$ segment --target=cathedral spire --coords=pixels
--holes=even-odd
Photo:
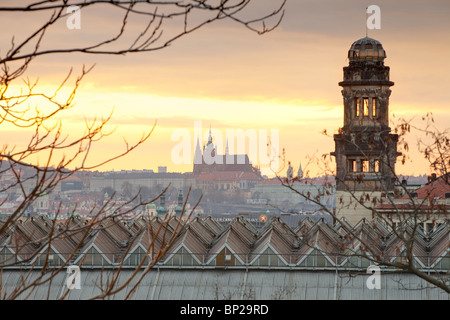
[[[197,141],[194,153],[194,164],[201,164],[202,162],[202,153],[200,145],[199,137],[197,137]]]
[[[212,143],[212,135],[211,126],[210,124],[209,134],[208,141],[208,145]]]
[[[288,182],[291,182],[293,179],[293,171],[290,161],[289,164],[287,172],[287,176]]]
[[[212,132],[211,127],[210,125],[208,141],[204,149],[205,153],[209,156],[210,156],[214,157],[216,148],[215,147],[212,141]]]
[[[302,179],[303,177],[303,172],[301,162],[300,164],[297,175],[298,179]]]

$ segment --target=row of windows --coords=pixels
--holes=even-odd
[[[329,260],[319,251],[315,250],[306,256],[308,257],[292,255],[287,258],[289,265],[295,264],[300,260],[298,267],[333,267],[342,262],[343,257],[329,257]],[[196,267],[205,265],[197,262],[192,255],[184,250],[180,250],[168,261],[163,264],[166,266],[189,266]],[[257,266],[286,267],[286,263],[281,260],[279,256],[270,250],[267,250],[252,262],[251,266],[259,267]],[[82,263],[82,267],[97,266],[107,266],[111,264],[99,253],[92,248],[83,258]],[[52,251],[50,255],[44,253],[39,256],[38,259],[30,264],[33,267],[46,265],[51,266],[63,266],[66,262]],[[234,255],[228,252],[223,252],[215,257],[209,264],[209,266],[243,266]],[[419,259],[425,266],[429,266],[433,265],[434,269],[448,271],[450,268],[450,252],[435,264],[435,259],[428,260],[424,259]],[[123,263],[123,266],[137,266],[141,263],[141,259],[145,259],[144,267],[150,262],[147,255],[141,250],[133,253]],[[360,252],[356,252],[355,256],[349,258],[341,267],[352,267],[367,268],[371,262],[359,256]],[[18,261],[17,256],[8,250],[4,249],[0,251],[0,265],[17,265]],[[422,228],[428,230],[426,234],[431,234],[437,229],[425,224]],[[401,261],[404,257],[404,252],[396,259]],[[416,267],[421,267],[415,259],[414,263]],[[120,263],[123,261],[120,260],[115,263]],[[335,263],[330,262],[335,260]]]
[[[351,159],[347,161],[349,162],[349,166],[348,171],[351,172],[366,172],[364,173],[373,172],[380,172],[381,168],[380,167],[380,161],[378,160],[361,160]]]

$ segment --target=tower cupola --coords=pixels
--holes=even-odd
[[[357,61],[383,61],[386,57],[386,53],[381,43],[374,39],[367,37],[358,40],[353,43],[350,48],[348,52],[348,57],[350,62]]]

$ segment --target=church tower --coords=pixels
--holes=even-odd
[[[380,42],[369,37],[365,37],[354,42],[348,52],[349,65],[344,68],[344,80],[338,84],[343,88],[342,92],[344,105],[344,120],[343,127],[339,129],[339,133],[334,135],[335,151],[330,154],[336,157],[336,214],[338,218],[344,216],[351,222],[356,223],[362,218],[372,219],[372,214],[370,209],[374,204],[378,204],[383,196],[393,191],[395,179],[395,168],[396,158],[400,155],[397,150],[398,135],[390,133],[389,120],[389,99],[391,92],[390,87],[395,84],[389,80],[390,67],[384,65],[386,53]]]

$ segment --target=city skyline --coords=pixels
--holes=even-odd
[[[15,300],[129,299],[174,300],[168,311],[178,315],[265,314],[276,315],[289,308],[258,303],[258,299],[289,300],[310,300],[383,300],[450,299],[450,160],[449,59],[450,2],[446,0],[358,0],[165,0],[2,0],[0,6],[0,138],[3,142],[0,154],[0,299]],[[206,307],[213,299],[216,307]],[[182,307],[175,300],[185,300]]]
[[[355,5],[355,1],[333,2],[304,1],[300,3],[288,2],[282,22],[277,29],[260,37],[229,22],[212,24],[162,50],[140,55],[112,56],[85,56],[74,54],[39,58],[28,71],[30,79],[39,76],[41,88],[52,90],[63,80],[71,66],[74,74],[80,72],[82,65],[97,64],[83,81],[77,93],[75,107],[60,115],[68,135],[76,134],[85,121],[108,116],[113,110],[113,115],[107,129],[116,129],[113,135],[105,138],[92,149],[92,159],[98,162],[124,149],[123,137],[130,143],[137,140],[156,123],[155,129],[148,141],[130,154],[105,165],[100,170],[156,169],[166,165],[171,172],[191,172],[193,164],[175,165],[171,158],[171,151],[179,141],[172,141],[171,137],[174,131],[181,128],[192,132],[192,159],[195,146],[194,121],[202,121],[204,133],[211,127],[225,134],[226,129],[259,130],[279,129],[279,148],[286,151],[286,160],[296,166],[307,164],[307,156],[329,154],[333,149],[333,139],[320,134],[325,128],[330,135],[337,131],[342,122],[343,104],[338,82],[342,80],[342,69],[347,63],[347,52],[354,41],[365,36],[366,8],[372,2],[364,1]],[[387,53],[386,65],[391,67],[391,79],[394,83],[390,104],[391,115],[419,118],[432,111],[439,127],[445,126],[450,120],[447,103],[450,99],[445,71],[450,65],[446,58],[450,53],[450,46],[444,42],[450,24],[447,19],[450,8],[448,3],[438,0],[426,2],[419,1],[377,2],[381,9],[381,30],[369,30],[369,36],[380,41]],[[115,18],[104,13],[82,12],[81,30],[69,30],[62,25],[48,40],[72,39],[75,43],[83,38],[100,36],[110,29],[96,30],[93,25],[100,19],[107,25]],[[397,167],[398,174],[430,174],[426,162],[411,150],[413,161]],[[29,134],[7,126],[2,126],[1,136],[10,144],[27,143]],[[19,35],[29,30],[19,22],[6,19],[0,23],[18,30]],[[257,9],[270,12],[271,6],[267,1]],[[4,46],[12,40],[2,36]],[[315,168],[308,168],[312,176]]]

